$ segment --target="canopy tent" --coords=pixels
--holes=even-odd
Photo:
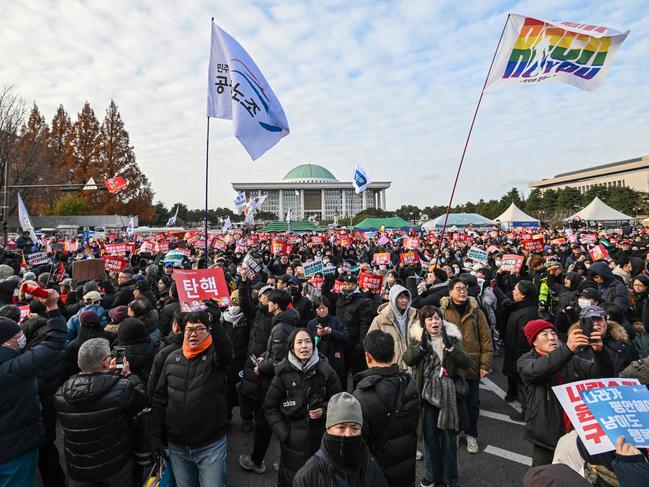
[[[471,226],[478,227],[486,227],[497,226],[497,223],[483,216],[476,213],[453,213],[448,215],[447,228],[452,227],[462,228]],[[445,214],[444,214],[426,223],[421,227],[426,231],[431,231],[436,229],[440,229],[444,226]]]
[[[634,218],[614,209],[603,202],[599,197],[595,197],[591,203],[581,210],[563,221],[569,221],[575,219],[580,219],[584,221],[599,222],[610,222],[614,223],[621,222],[626,222],[634,220]]]
[[[392,229],[390,230],[399,229],[407,229],[416,228],[417,226],[408,222],[401,217],[395,216],[397,217],[381,218],[366,218],[362,221],[353,227],[355,230],[368,231],[379,231],[382,226],[385,230]]]
[[[309,221],[296,221],[290,223],[290,232],[322,232],[326,230]],[[262,228],[259,232],[263,233],[282,232],[286,232],[288,229],[288,224],[284,221],[270,221],[266,226]]]
[[[510,206],[499,216],[494,220],[500,222],[501,226],[506,229],[516,227],[537,227],[540,225],[540,221],[525,213],[512,202]]]

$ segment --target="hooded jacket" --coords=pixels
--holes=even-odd
[[[479,379],[480,375],[479,370],[489,370],[491,365],[493,347],[492,342],[491,332],[484,314],[479,308],[477,301],[473,297],[468,297],[468,303],[465,314],[461,317],[457,308],[452,305],[452,298],[448,297],[441,298],[441,309],[444,314],[444,320],[448,321],[457,325],[462,335],[464,349],[472,361],[472,366],[466,371],[466,379]]]
[[[524,327],[528,322],[539,318],[538,311],[538,302],[534,299],[526,299],[523,301],[513,303],[510,314],[507,320],[504,335],[504,340],[505,350],[502,370],[505,375],[519,381],[521,381],[516,368],[516,363],[519,358],[530,350],[530,346],[523,330]]]
[[[613,376],[616,376],[632,362],[638,359],[638,352],[631,341],[627,332],[623,326],[613,320],[607,320],[607,332],[603,339],[604,349],[610,357],[613,365],[614,372]],[[586,347],[578,351],[578,355],[584,359],[593,360],[593,352],[590,347]],[[580,323],[575,323],[568,329],[568,336],[575,328],[580,327]]]
[[[292,308],[288,308],[273,318],[273,326],[268,339],[265,355],[265,360],[258,364],[258,369],[261,376],[266,377],[272,377],[274,372],[273,367],[287,357],[289,350],[288,338],[291,333],[300,324],[300,317],[298,312]]]
[[[403,361],[403,356],[408,346],[410,329],[415,325],[421,329],[417,317],[417,310],[411,307],[412,300],[410,292],[403,286],[396,284],[390,289],[389,296],[389,302],[383,304],[378,308],[379,314],[375,317],[370,326],[368,332],[376,330],[380,330],[391,335],[393,337],[395,345],[395,354],[392,363],[397,363],[403,369],[410,370]],[[408,305],[402,314],[398,309],[396,303],[397,297],[403,292],[407,293],[409,301]],[[398,325],[400,321],[403,325]]]
[[[598,286],[603,301],[617,304],[623,312],[626,318],[629,315],[630,301],[627,289],[623,282],[616,279],[612,271],[605,262],[599,261],[594,263],[589,267],[589,272],[599,275],[604,279],[604,282]]]
[[[100,319],[100,325],[102,329],[107,325],[109,321],[104,310],[103,306],[93,305],[83,307],[67,321],[67,333],[66,346],[68,346],[78,335],[80,327],[80,317],[81,313],[91,310],[96,312]]]
[[[146,396],[143,385],[137,376],[132,374],[127,378],[107,371],[88,374],[79,374],[72,377],[56,393],[55,404],[64,433],[64,443],[67,472],[72,479],[80,481],[96,481],[116,474],[132,457],[134,438],[131,420],[146,405]]]

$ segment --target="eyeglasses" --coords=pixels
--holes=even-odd
[[[208,329],[205,327],[197,327],[195,328],[186,328],[185,330],[186,334],[190,336],[194,334],[198,335],[198,334],[202,333]]]
[[[467,291],[469,290],[465,287],[455,287],[454,290],[455,291],[461,294],[469,292]]]

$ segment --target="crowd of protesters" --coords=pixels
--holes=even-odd
[[[236,454],[240,467],[254,476],[275,468],[278,486],[415,486],[416,461],[426,462],[421,487],[472,483],[458,474],[457,448],[479,454],[480,381],[492,371],[494,355],[502,355],[502,370],[508,379],[507,402],[519,401],[522,410],[511,418],[525,424],[525,436],[533,445],[533,464],[523,485],[595,485],[628,487],[646,485],[649,472],[646,450],[636,448],[628,438],[619,438],[615,451],[589,456],[550,388],[556,385],[596,377],[633,377],[649,384],[649,233],[628,227],[611,231],[582,228],[529,231],[466,230],[449,234],[440,246],[439,235],[394,231],[369,233],[330,231],[314,239],[311,234],[271,235],[237,231],[218,236],[223,247],[206,255],[196,234],[154,236],[137,242],[123,269],[84,280],[72,280],[75,261],[102,258],[106,241],[88,240],[34,242],[27,233],[0,252],[0,334],[0,486],[33,486],[39,473],[45,486],[141,486],[151,470],[164,463],[173,486],[222,486],[227,484],[226,456]],[[230,296],[226,306],[207,299],[188,309],[180,303],[173,272],[206,266],[222,268]],[[251,451],[228,452],[227,430],[234,414],[240,416],[242,431],[253,439]],[[279,464],[266,466],[265,458],[273,435],[280,442]],[[28,268],[22,256],[43,250],[51,263]],[[186,257],[169,261],[156,247],[162,237],[168,249],[183,248]],[[56,443],[57,420],[62,428],[65,464],[61,466]],[[378,286],[360,287],[366,274],[382,277]],[[307,277],[304,264],[320,260],[323,268]],[[521,255],[519,266],[503,265],[505,255]],[[245,258],[256,261],[254,273]]]

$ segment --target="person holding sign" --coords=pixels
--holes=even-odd
[[[527,420],[525,438],[534,444],[533,457],[533,466],[551,464],[558,440],[572,427],[565,416],[559,401],[550,388],[554,386],[588,378],[607,377],[614,376],[613,365],[609,356],[604,350],[601,333],[597,331],[590,332],[590,338],[582,333],[582,328],[576,328],[571,331],[565,345],[558,339],[555,326],[548,321],[537,319],[527,323],[524,328],[524,333],[532,349],[518,360],[517,368],[526,389],[527,403]],[[595,361],[582,359],[576,353],[582,348],[591,347]]]

